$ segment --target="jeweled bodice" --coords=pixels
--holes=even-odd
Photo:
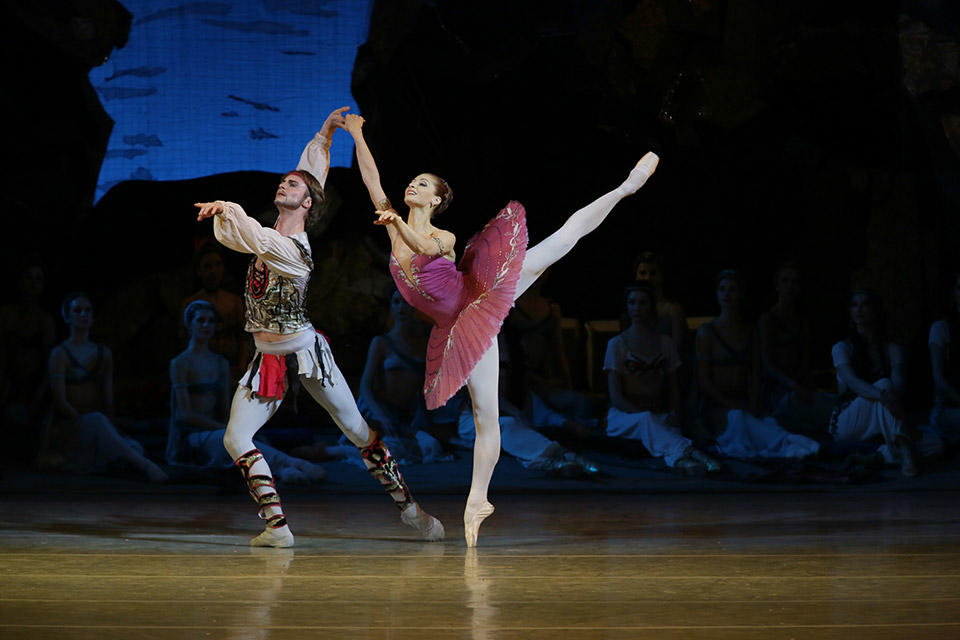
[[[464,278],[455,263],[440,256],[433,256],[414,254],[411,259],[409,274],[404,270],[395,256],[391,253],[390,270],[401,294],[408,303],[416,309],[426,314],[437,324],[442,326],[453,322],[462,308],[465,295]]]

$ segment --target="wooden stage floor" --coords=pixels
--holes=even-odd
[[[197,494],[5,495],[5,518],[0,527],[0,639],[360,638],[365,639],[712,639],[960,639],[960,510],[957,492],[843,492],[811,493],[494,495],[498,511],[481,529],[480,547],[469,553],[463,543],[459,496],[421,496],[426,507],[444,519],[449,534],[445,543],[416,542],[385,496],[289,495],[284,503],[298,542],[294,550],[250,549],[246,540],[259,529],[248,497]]]

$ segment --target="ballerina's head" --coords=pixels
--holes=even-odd
[[[429,208],[433,217],[448,208],[453,198],[452,190],[446,181],[434,174],[424,173],[415,177],[409,184],[404,193],[404,201],[410,208],[419,207]]]

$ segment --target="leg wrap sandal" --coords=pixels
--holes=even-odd
[[[366,447],[360,449],[361,457],[372,476],[378,480],[400,509],[402,522],[416,529],[424,540],[431,541],[443,540],[444,528],[438,519],[425,512],[414,500],[410,491],[403,479],[397,463],[382,440],[377,435],[374,441]]]
[[[293,546],[294,539],[283,513],[279,496],[276,490],[272,476],[263,474],[256,474],[252,468],[259,466],[264,470],[269,471],[269,467],[264,460],[262,453],[258,449],[253,449],[236,460],[235,464],[241,469],[250,495],[258,505],[258,513],[259,517],[266,520],[266,527],[263,533],[250,541],[251,546],[288,547]]]
[[[402,478],[398,465],[386,446],[377,435],[375,439],[369,446],[360,449],[360,453],[365,465],[372,476],[378,480],[387,492],[393,499],[398,508],[403,510],[414,503],[411,492]]]

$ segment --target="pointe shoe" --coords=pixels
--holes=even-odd
[[[442,523],[436,518],[427,513],[415,502],[401,513],[401,522],[418,530],[422,538],[426,541],[439,541],[443,540],[445,533]]]
[[[617,191],[622,195],[630,195],[637,192],[654,172],[659,164],[659,157],[652,152],[647,152],[631,171],[627,179],[618,187]]]
[[[490,502],[485,502],[476,513],[470,515],[465,511],[464,515],[465,539],[468,548],[475,547],[477,543],[478,533],[479,528],[482,522],[494,512],[494,507]]]
[[[250,540],[250,546],[255,547],[263,547],[286,548],[294,546],[294,537],[288,526],[284,525],[283,527],[275,528],[268,527],[258,536]]]

